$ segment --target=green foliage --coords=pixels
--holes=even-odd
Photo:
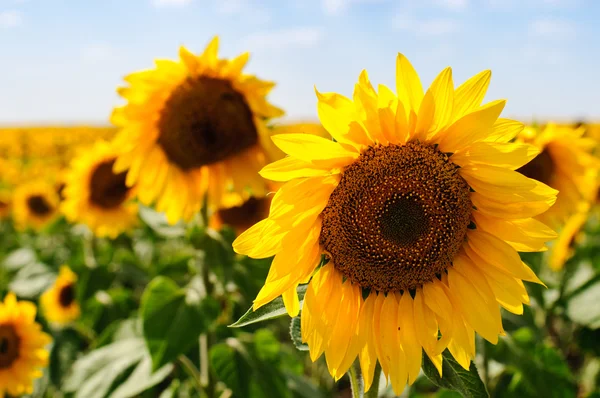
[[[464,369],[453,357],[447,349],[443,354],[442,373],[442,377],[427,355],[423,351],[423,371],[433,384],[439,387],[449,389],[457,392],[466,398],[485,398],[489,396],[485,386],[480,378],[475,364],[471,363],[469,370]]]
[[[278,298],[254,311],[252,307],[241,317],[234,323],[229,326],[231,327],[243,327],[252,324],[280,317],[287,313],[282,298],[278,296]],[[300,285],[297,291],[300,302],[303,303],[304,296],[308,285]]]
[[[165,277],[159,276],[151,281],[143,294],[140,309],[143,322],[144,337],[152,358],[153,369],[156,369],[174,360],[196,342],[199,336],[208,327],[202,308],[202,293],[191,287],[181,288],[173,281]]]

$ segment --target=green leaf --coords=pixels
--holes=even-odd
[[[291,319],[290,328],[290,334],[292,342],[297,349],[301,351],[308,351],[309,349],[308,345],[302,342],[301,333],[301,317],[295,317]]]
[[[197,290],[190,288],[181,288],[173,281],[165,277],[159,276],[152,280],[147,287],[142,297],[141,310],[145,341],[152,358],[153,369],[157,369],[163,365],[172,361],[179,355],[185,352],[197,341],[200,334],[204,331],[206,327],[201,306],[201,295]]]
[[[121,375],[141,360],[147,353],[142,339],[128,339],[119,341],[99,349],[95,350],[76,361],[73,366],[71,372],[67,378],[63,387],[66,392],[71,392],[75,393],[75,398],[103,398],[108,395],[114,382]]]
[[[56,274],[51,271],[49,267],[41,263],[31,263],[22,267],[17,273],[9,286],[10,290],[21,297],[28,298],[34,298],[38,296],[50,286],[56,278]]]
[[[173,366],[168,364],[152,374],[151,359],[144,345],[143,338],[131,338],[129,339],[121,340],[91,352],[75,362],[62,388],[67,392],[75,393],[75,398],[103,398],[107,396],[125,398],[136,396],[164,380],[173,371]],[[135,365],[133,372],[121,383],[120,382]],[[112,393],[111,392],[118,384],[118,388]]]
[[[270,362],[276,360],[278,357],[280,352],[281,346],[280,342],[279,342],[271,331],[267,329],[260,329],[255,332],[254,337],[254,346],[258,359],[262,361],[266,361]]]
[[[32,249],[28,248],[21,248],[11,252],[4,260],[2,263],[5,268],[9,270],[17,270],[29,264],[36,262],[37,257],[35,253]]]
[[[176,238],[185,236],[186,231],[184,222],[173,225],[169,224],[164,213],[159,213],[148,207],[140,205],[139,210],[140,218],[159,236],[170,238]]]
[[[255,311],[253,311],[252,307],[237,321],[228,327],[241,327],[271,319],[273,319],[284,315],[287,313],[282,298],[279,297]],[[308,285],[300,285],[297,290],[300,303],[302,304]]]
[[[440,377],[438,370],[425,353],[423,351],[423,370],[425,374],[430,380],[434,384],[439,387],[448,389],[459,392],[463,397],[470,398],[484,398],[489,396],[484,384],[480,378],[475,365],[472,362],[468,371],[463,368],[453,357],[447,349],[443,354],[442,373],[443,377]]]
[[[567,303],[566,311],[569,318],[575,322],[593,329],[600,328],[600,307],[598,304],[600,301],[600,278],[597,276],[591,280],[595,282],[591,284],[585,284],[585,288],[578,289],[576,294],[571,295]]]
[[[111,394],[111,398],[128,398],[137,396],[143,392],[161,382],[172,372],[174,367],[172,364],[168,364],[153,373],[152,370],[152,361],[150,357],[146,355],[124,383],[120,384],[118,388]]]
[[[250,366],[242,356],[240,352],[228,344],[221,343],[215,345],[210,349],[209,354],[210,364],[211,368],[217,376],[219,380],[226,384],[228,388],[232,390],[236,396],[247,396],[249,388],[251,376],[253,372]]]

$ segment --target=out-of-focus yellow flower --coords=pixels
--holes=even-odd
[[[44,181],[34,181],[18,186],[15,191],[13,198],[13,217],[16,227],[21,230],[29,228],[40,230],[54,220],[58,214],[59,198],[53,185]]]
[[[532,161],[517,170],[528,177],[536,179],[545,183],[559,191],[556,203],[550,209],[535,218],[566,236],[560,238],[555,246],[559,253],[551,253],[551,267],[556,270],[561,269],[563,264],[558,259],[565,261],[568,257],[560,242],[569,241],[577,232],[572,229],[577,225],[583,225],[584,221],[580,218],[588,212],[581,212],[581,207],[587,207],[596,200],[600,162],[592,153],[598,145],[596,140],[583,136],[585,129],[584,125],[576,128],[568,126],[560,126],[550,123],[541,129],[528,127],[519,135],[518,140],[532,144],[540,150],[540,154],[535,157]]]
[[[65,325],[79,318],[80,314],[80,306],[76,299],[76,289],[77,275],[73,273],[68,266],[62,266],[55,282],[42,296],[40,302],[43,313],[46,319],[51,322],[60,325]]]
[[[47,366],[49,354],[46,347],[51,341],[50,336],[43,332],[40,325],[35,322],[36,308],[33,303],[24,301],[17,301],[14,294],[9,293],[0,304],[0,398],[8,394],[15,396],[33,393],[33,381],[42,376],[41,368]]]
[[[70,222],[87,224],[96,236],[116,238],[119,234],[128,230],[136,224],[138,219],[137,214],[138,206],[131,201],[135,190],[125,185],[126,172],[116,173],[112,170],[119,151],[115,146],[103,141],[98,141],[93,148],[83,153],[73,160],[70,171],[66,179],[66,185],[63,191],[65,199],[60,208]]]
[[[253,196],[261,197],[267,194],[267,186],[257,173],[267,162],[264,148],[270,144],[270,132],[266,125],[268,119],[282,115],[282,111],[269,103],[265,98],[275,84],[241,72],[250,57],[247,52],[230,60],[217,58],[218,38],[214,38],[202,54],[197,56],[182,47],[179,61],[157,60],[155,69],[135,73],[124,78],[130,85],[118,91],[128,102],[124,107],[115,109],[111,121],[122,129],[116,140],[117,146],[125,150],[116,163],[116,172],[128,171],[127,182],[129,186],[137,185],[139,200],[145,204],[155,204],[158,211],[165,211],[168,221],[173,223],[181,219],[188,220],[199,211],[206,194],[210,211],[240,205]]]

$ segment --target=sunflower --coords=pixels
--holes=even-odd
[[[11,196],[9,192],[4,190],[0,190],[0,220],[7,218],[10,216],[11,208]]]
[[[446,347],[465,369],[475,354],[474,332],[494,344],[503,333],[499,306],[519,315],[529,300],[523,281],[541,283],[533,271],[521,261],[517,251],[544,251],[545,242],[555,237],[554,231],[532,218],[548,209],[556,200],[556,190],[515,172],[540,152],[529,144],[509,143],[524,127],[520,122],[498,118],[505,105],[504,99],[481,105],[492,74],[484,70],[454,90],[451,68],[443,70],[424,94],[417,72],[402,54],[397,55],[396,94],[381,84],[376,92],[363,70],[355,87],[353,101],[336,93],[317,93],[319,119],[334,140],[307,135],[291,134],[273,136],[274,143],[289,156],[260,170],[264,178],[285,182],[272,199],[269,217],[254,225],[234,241],[235,252],[257,258],[275,256],[265,283],[253,304],[255,310],[281,295],[290,317],[300,313],[297,285],[310,281],[304,300],[301,317],[302,340],[308,343],[313,362],[324,353],[330,373],[339,380],[358,356],[367,390],[371,387],[377,360],[397,395],[407,383],[413,383],[420,371],[422,347],[441,373],[442,352]]]
[[[563,268],[565,263],[573,256],[575,244],[580,240],[580,232],[584,227],[590,215],[591,205],[587,202],[581,202],[568,218],[561,230],[557,239],[554,243],[549,257],[548,264],[553,270],[557,271]]]
[[[535,218],[560,232],[560,236],[556,243],[551,250],[549,263],[552,269],[560,270],[569,256],[569,243],[579,230],[576,226],[581,227],[585,222],[584,216],[589,211],[581,211],[581,208],[588,208],[596,199],[596,194],[598,190],[598,170],[600,163],[592,154],[598,144],[593,138],[583,137],[586,128],[583,126],[575,127],[550,123],[541,129],[530,127],[525,128],[516,139],[520,142],[531,143],[541,151],[532,161],[517,170],[527,177],[533,178],[545,183],[559,191],[556,202],[550,209]]]
[[[9,293],[0,304],[0,397],[4,397],[7,393],[13,396],[33,393],[33,380],[42,376],[41,368],[47,366],[49,354],[45,347],[51,342],[50,336],[43,332],[39,324],[35,322],[36,308],[33,303],[22,301],[18,302],[14,294]]]
[[[125,184],[126,172],[115,173],[113,169],[118,153],[115,147],[104,141],[98,141],[92,148],[73,160],[70,173],[67,177],[64,192],[65,200],[61,206],[61,210],[69,221],[85,223],[97,236],[115,238],[121,233],[129,229],[137,223],[137,205],[130,200],[134,194],[134,188],[129,187]]]
[[[560,229],[565,223],[571,214],[576,213],[581,201],[590,203],[594,200],[598,186],[597,182],[599,162],[591,153],[598,144],[593,138],[582,137],[586,127],[573,128],[565,125],[561,126],[551,123],[542,128],[527,127],[517,136],[518,141],[532,144],[538,148],[540,152],[532,161],[517,170],[525,176],[538,180],[558,190],[557,202],[548,210],[535,218],[556,229]]]
[[[203,198],[207,195],[209,209],[238,206],[253,196],[259,197],[267,194],[267,189],[258,172],[266,163],[263,147],[269,143],[269,131],[265,123],[270,118],[282,115],[282,111],[267,102],[265,97],[275,84],[241,73],[249,57],[247,52],[231,60],[218,59],[218,40],[216,36],[201,55],[195,56],[182,46],[179,53],[180,61],[157,60],[155,69],[135,73],[124,78],[130,86],[119,90],[120,95],[129,102],[123,107],[114,110],[111,121],[122,129],[115,141],[124,151],[115,164],[116,173],[128,170],[126,182],[128,186],[137,185],[140,202],[148,205],[155,203],[157,210],[166,212],[169,222],[174,223],[180,219],[188,220],[199,211]]]
[[[41,180],[35,180],[17,187],[14,193],[13,202],[13,217],[17,228],[23,230],[29,227],[38,230],[42,229],[56,218],[58,211],[59,198],[53,185]]]
[[[77,319],[80,315],[80,307],[76,299],[76,287],[77,275],[72,272],[68,266],[62,266],[55,282],[48,290],[43,293],[40,303],[45,317],[51,322],[61,325],[67,324]]]

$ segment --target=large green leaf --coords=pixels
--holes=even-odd
[[[28,248],[20,248],[9,253],[2,263],[5,268],[9,270],[17,270],[29,264],[36,262],[37,257],[35,253],[32,249]]]
[[[172,372],[174,367],[173,364],[167,364],[155,372],[152,372],[152,361],[150,356],[145,356],[125,382],[119,385],[119,387],[111,394],[111,398],[126,398],[138,396],[138,395],[161,382]]]
[[[168,364],[153,374],[150,369],[151,359],[146,349],[142,338],[132,338],[121,340],[91,352],[75,362],[70,373],[67,378],[63,387],[64,391],[74,393],[75,398],[104,398],[108,396],[125,398],[134,396],[142,392],[165,379],[172,371],[172,365]],[[123,382],[115,392],[111,394],[111,392],[133,366],[137,367]]]
[[[277,318],[286,314],[286,310],[282,298],[279,297],[255,311],[253,311],[252,307],[237,321],[228,327],[241,327],[271,319]],[[308,285],[300,285],[297,290],[299,299],[301,304],[303,303],[305,293]]]
[[[250,381],[252,373],[252,369],[247,361],[242,357],[242,353],[230,345],[225,343],[220,343],[211,347],[209,354],[210,364],[211,368],[218,378],[230,388],[237,397],[247,396],[249,389]]]
[[[426,354],[423,351],[423,370],[426,376],[437,386],[459,392],[463,397],[470,398],[484,398],[489,396],[484,384],[480,378],[475,365],[471,363],[469,370],[465,370],[453,357],[447,349],[443,354],[442,374],[441,378],[437,369]]]
[[[570,319],[580,324],[588,327],[592,329],[600,328],[600,304],[600,274],[590,275],[588,269],[588,273],[582,278],[585,282],[578,285],[568,297],[566,311]],[[583,270],[580,274],[584,272]]]
[[[26,298],[34,298],[38,296],[52,284],[56,278],[56,275],[46,264],[33,262],[23,266],[17,273],[9,285],[10,290],[17,294],[18,296]]]
[[[202,299],[200,292],[194,288],[181,288],[173,281],[163,276],[159,276],[152,280],[143,293],[141,307],[141,313],[143,321],[144,337],[152,358],[153,368],[157,369],[163,365],[172,361],[185,352],[197,341],[199,336],[206,328],[206,321],[201,307]]]

